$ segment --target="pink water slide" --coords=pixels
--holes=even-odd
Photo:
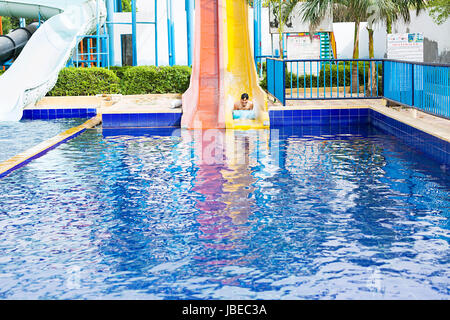
[[[223,63],[221,58],[223,49],[221,36],[222,34],[221,25],[219,22],[222,17],[220,7],[222,0],[200,0],[197,5],[195,15],[196,23],[195,27],[194,56],[193,66],[190,87],[183,96],[183,108],[182,127],[187,128],[201,128],[205,129],[216,128],[225,128],[225,121],[222,110],[223,106],[222,95],[221,91],[223,78]]]

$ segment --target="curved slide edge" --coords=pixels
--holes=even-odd
[[[0,78],[0,95],[1,99],[0,110],[0,121],[19,121],[22,117],[24,107],[35,103],[45,96],[47,92],[53,88],[56,83],[60,71],[66,64],[78,44],[79,36],[92,33],[96,29],[97,23],[97,10],[100,24],[104,23],[106,19],[106,7],[103,1],[89,0],[17,0],[13,1],[0,1],[0,15],[6,15],[30,18],[36,18],[40,15],[45,18],[49,18],[33,35],[13,64]]]
[[[194,55],[190,85],[189,89],[182,96],[183,115],[181,121],[181,127],[191,129],[202,129],[225,128],[225,124],[223,104],[223,92],[222,88],[223,78],[223,48],[222,25],[220,22],[222,19],[222,2],[227,0],[201,0],[196,3],[195,18],[195,26]]]
[[[226,128],[243,130],[254,129],[262,129],[270,127],[270,120],[268,112],[268,107],[267,96],[261,87],[259,86],[257,73],[252,53],[249,31],[248,20],[248,5],[246,1],[238,0],[228,0],[226,3],[226,19],[224,19],[225,28],[224,29],[227,34],[225,37],[226,41],[224,49],[225,54],[226,68],[224,80]],[[239,100],[242,93],[247,92],[254,104],[254,108],[256,116],[256,120],[239,120],[233,119],[233,113],[234,103]]]

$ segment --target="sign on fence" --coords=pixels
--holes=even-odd
[[[388,59],[409,61],[414,62],[424,62],[424,57],[423,34],[419,33],[404,33],[402,34],[388,34],[387,39],[387,57]]]

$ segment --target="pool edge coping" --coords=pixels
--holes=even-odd
[[[0,163],[0,180],[11,173],[27,164],[33,160],[38,158],[60,145],[74,138],[84,132],[85,130],[90,129],[100,124],[102,120],[100,115],[98,115],[86,121],[82,124],[76,127],[71,128],[26,150]]]

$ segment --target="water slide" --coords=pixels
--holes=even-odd
[[[0,16],[7,16],[48,20],[36,30],[12,65],[0,78],[0,121],[17,121],[21,119],[24,107],[36,103],[55,85],[60,71],[66,64],[80,40],[79,36],[93,33],[96,29],[97,23],[103,24],[106,19],[106,8],[103,0],[98,1],[94,0],[24,0],[4,1],[0,0]]]
[[[266,95],[259,86],[255,64],[252,55],[248,24],[248,6],[246,1],[240,0],[200,0],[196,7],[195,41],[193,66],[190,87],[183,96],[183,108],[182,127],[192,129],[200,128],[205,129],[216,128],[239,129],[260,129],[269,127],[269,120]],[[253,102],[256,116],[256,120],[241,120],[233,119],[233,110],[234,104],[245,91]]]
[[[16,58],[21,52],[28,41],[37,29],[39,25],[37,21],[25,27],[16,29],[6,35],[0,35],[0,64],[4,64],[4,63]]]

